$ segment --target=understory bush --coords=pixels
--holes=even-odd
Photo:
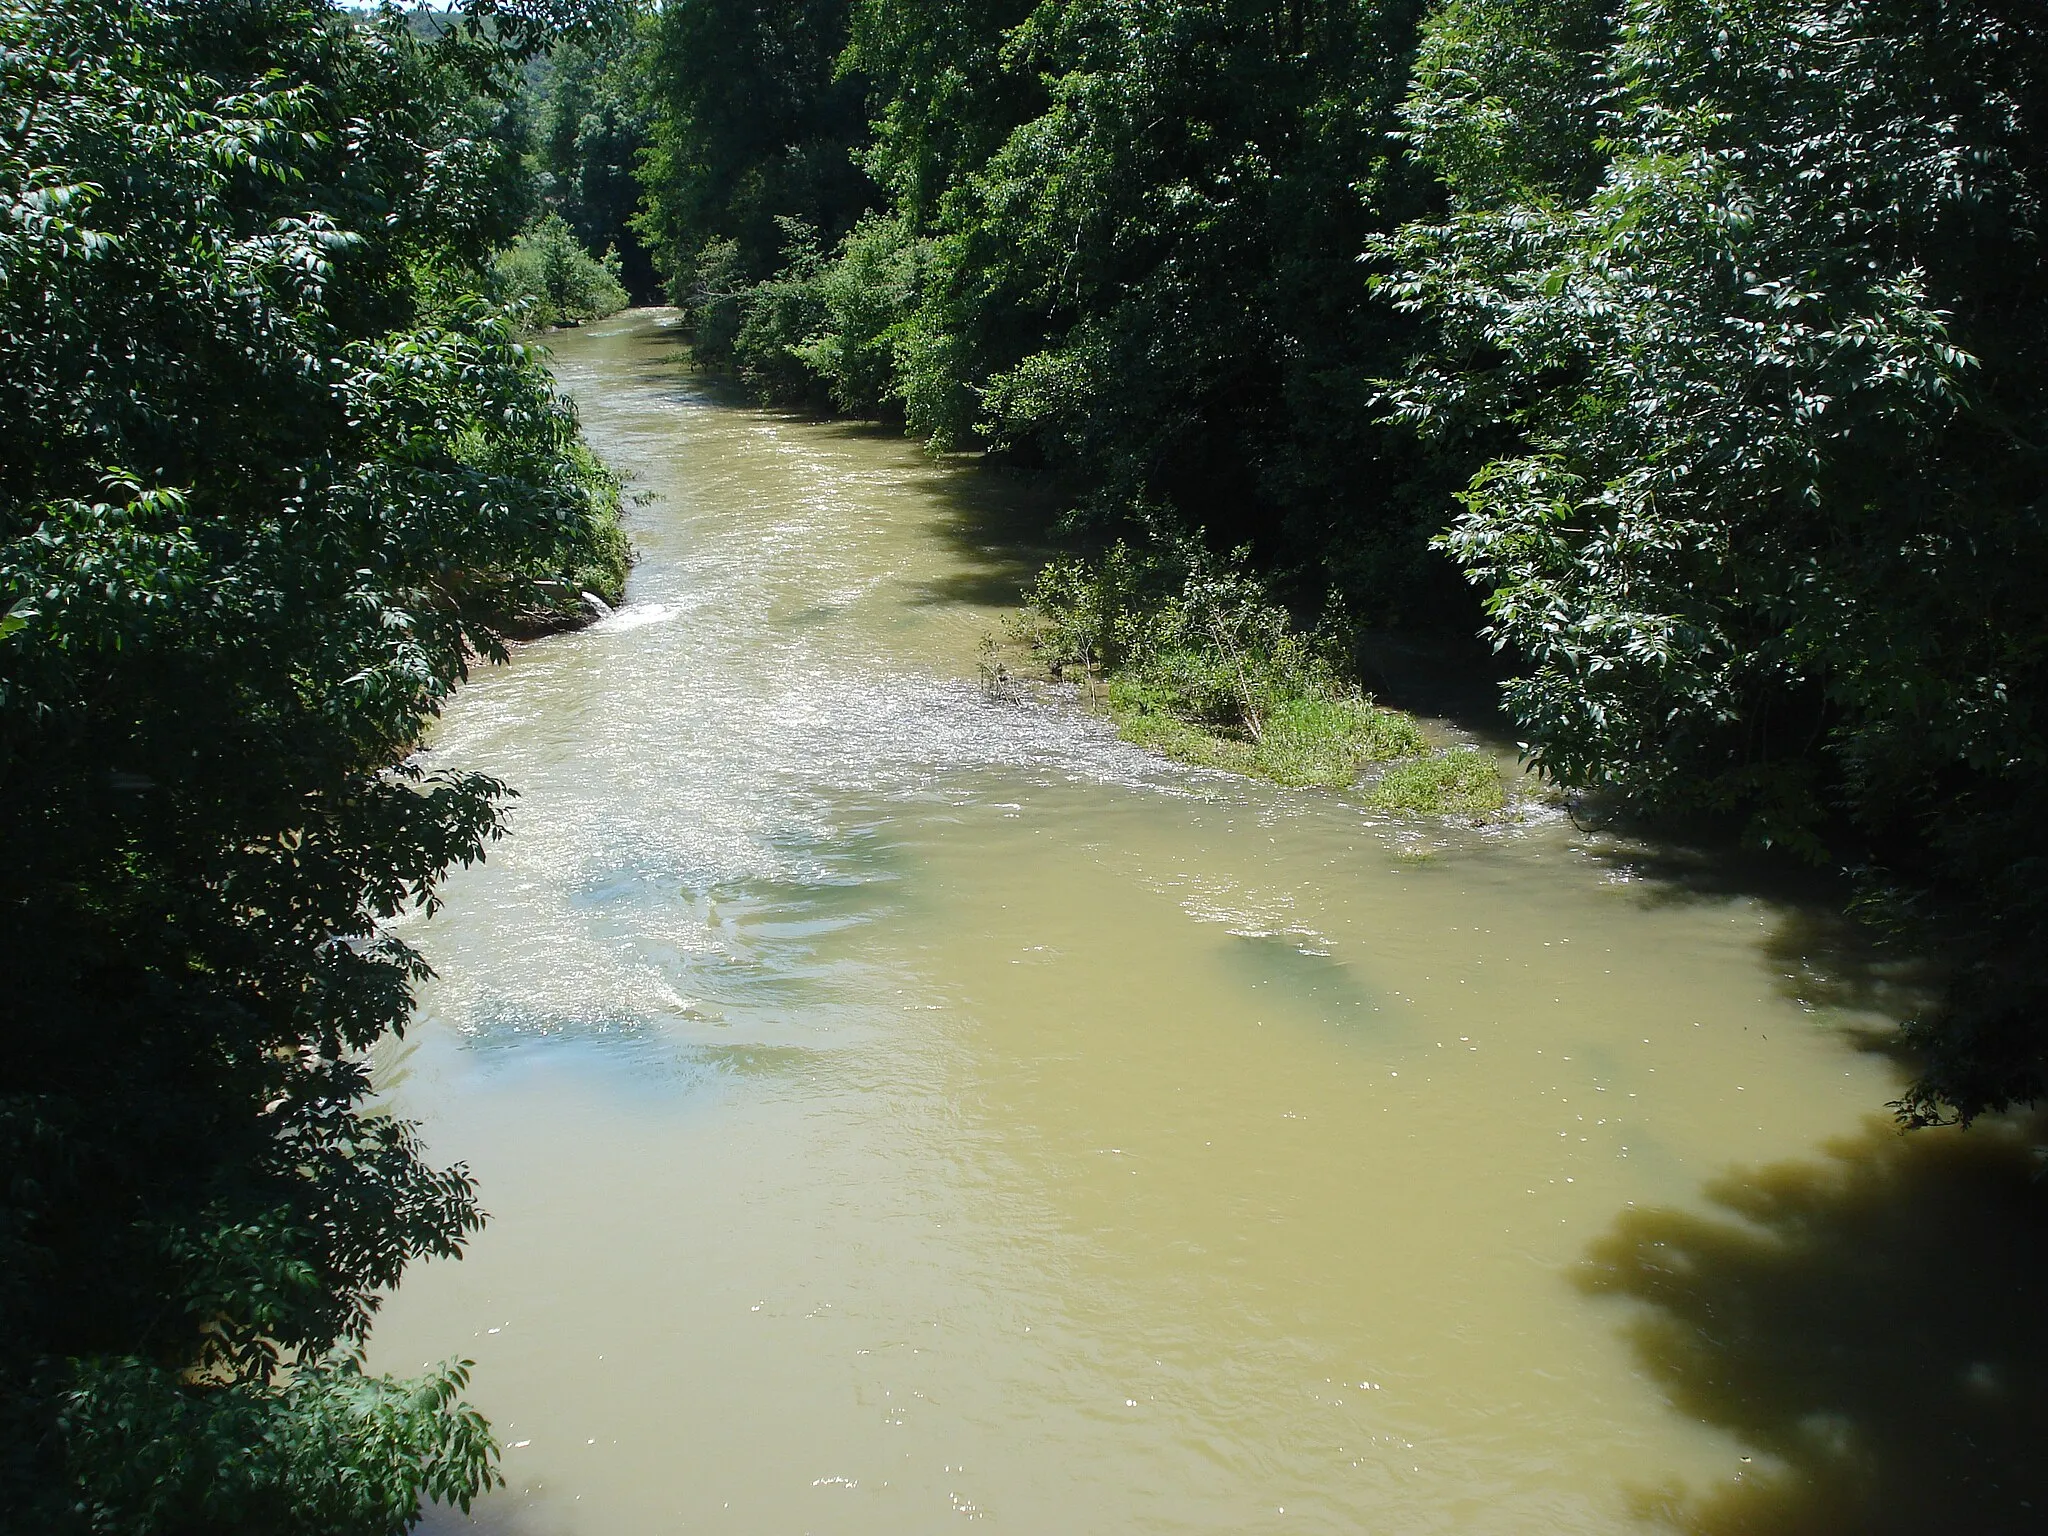
[[[683,294],[684,321],[699,361],[732,372],[753,392],[771,402],[877,416],[892,410],[902,398],[901,359],[930,252],[930,242],[913,237],[902,220],[870,215],[828,254],[815,227],[796,218],[778,219],[785,261],[773,278],[747,282],[738,245],[715,241],[699,256]]]
[[[518,313],[523,324],[533,329],[580,324],[615,314],[630,302],[620,277],[620,260],[615,250],[593,258],[559,214],[550,212],[528,227],[494,260],[491,273],[496,296]]]
[[[900,362],[930,260],[931,243],[914,235],[904,219],[870,214],[846,236],[832,260],[819,266],[814,287],[823,313],[821,326],[794,349],[794,356],[824,382],[836,408],[853,413],[879,413],[901,397]]]
[[[508,632],[520,638],[576,626],[591,617],[583,594],[593,594],[614,607],[623,601],[625,584],[635,555],[621,516],[622,487],[617,475],[580,440],[568,446],[566,470],[584,490],[591,514],[562,531],[560,544],[544,559],[529,560],[501,575],[486,573],[522,605],[507,622]]]

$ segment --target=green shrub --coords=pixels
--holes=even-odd
[[[573,444],[567,456],[587,496],[590,514],[569,531],[548,565],[532,564],[520,574],[536,582],[555,579],[563,594],[556,604],[564,616],[585,618],[580,594],[590,591],[615,607],[623,600],[625,581],[633,559],[631,542],[621,520],[621,487],[618,477],[582,443]]]
[[[491,272],[495,298],[516,310],[523,325],[533,329],[579,324],[610,315],[625,307],[629,298],[619,278],[619,257],[611,250],[601,259],[590,256],[558,213],[549,213],[525,230],[493,262]]]
[[[739,246],[716,241],[700,255],[682,307],[700,359],[715,367],[728,368],[757,395],[777,403],[828,406],[853,413],[879,413],[896,394],[897,352],[919,289],[929,243],[912,237],[902,221],[869,216],[854,228],[829,258],[821,249],[818,229],[795,218],[781,218],[783,265],[773,278],[751,284],[739,282]]]
[[[799,354],[806,341],[824,329],[827,317],[820,279],[824,264],[816,228],[794,218],[777,219],[784,236],[785,265],[775,277],[747,288],[737,295],[738,325],[731,346],[730,365],[746,385],[761,397],[781,404],[826,405],[823,384]]]
[[[716,367],[731,367],[734,344],[744,319],[743,299],[750,286],[744,275],[744,254],[736,241],[716,240],[709,242],[675,278],[672,292],[697,359]]]
[[[906,220],[869,215],[847,235],[834,259],[820,270],[814,288],[825,315],[822,329],[794,349],[795,355],[824,382],[836,407],[846,411],[873,415],[898,394],[898,353],[919,298],[930,245],[912,234]]]
[[[1332,633],[1304,634],[1245,569],[1243,554],[1222,561],[1191,545],[1143,555],[1120,543],[1097,560],[1057,560],[1042,570],[1012,631],[1056,677],[1106,678],[1105,704],[1124,738],[1198,765],[1263,776],[1287,785],[1345,787],[1369,764],[1426,751],[1426,740],[1412,718],[1371,704],[1346,677]]]

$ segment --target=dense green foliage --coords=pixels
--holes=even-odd
[[[1863,913],[1954,960],[1946,1001],[1910,1027],[1927,1069],[1903,1107],[1910,1119],[1971,1116],[2048,1088],[2048,843],[2041,706],[2048,315],[2042,176],[2048,121],[2048,12],[2004,0],[1200,0],[854,0],[850,5],[674,0],[648,35],[657,154],[645,162],[650,224],[707,356],[776,398],[902,417],[937,448],[987,448],[1047,474],[1084,528],[1247,548],[1303,619],[1334,589],[1361,623],[1482,627],[1520,671],[1507,696],[1537,767],[1636,812],[1701,817],[1856,876]],[[1460,568],[1488,608],[1480,617],[1451,578]],[[854,156],[867,181],[820,170]]]
[[[626,306],[629,297],[621,281],[621,259],[612,251],[602,260],[591,257],[560,214],[548,213],[534,223],[494,258],[491,270],[493,296],[512,309],[523,323],[534,328],[579,324],[613,314]]]
[[[648,193],[640,224],[676,300],[689,313],[707,357],[728,362],[746,315],[742,294],[808,255],[807,245],[838,240],[869,205],[872,188],[851,157],[865,127],[865,99],[858,84],[837,74],[837,62],[846,38],[846,0],[778,0],[744,6],[723,0],[678,0],[659,9],[644,56],[653,121],[644,169]]]
[[[365,1376],[356,1356],[381,1294],[415,1258],[456,1253],[480,1219],[469,1176],[428,1162],[412,1125],[369,1110],[365,1049],[405,1022],[422,962],[379,925],[432,900],[436,880],[496,837],[505,789],[484,776],[432,772],[409,754],[473,657],[501,655],[500,633],[553,603],[539,583],[616,585],[624,570],[615,493],[533,353],[477,293],[484,259],[511,235],[523,173],[496,129],[513,66],[570,7],[495,5],[426,41],[402,24],[287,0],[0,0],[0,847],[0,965],[9,1004],[0,1085],[0,1526],[20,1531],[385,1533],[411,1524],[423,1496],[465,1502],[494,1476],[487,1427],[458,1401],[459,1365],[410,1383]]]
[[[635,302],[652,302],[659,294],[652,262],[635,226],[642,191],[637,175],[640,154],[650,146],[650,121],[645,82],[644,32],[627,25],[617,25],[564,42],[527,67],[521,99],[526,114],[522,127],[531,138],[530,161],[538,203],[562,219],[586,252],[616,255],[615,276]]]
[[[1388,293],[1437,325],[1395,396],[1399,413],[1430,432],[1512,436],[1480,470],[1443,544],[1487,593],[1493,635],[1527,664],[1508,694],[1538,764],[1564,783],[1604,789],[1641,808],[1734,813],[1762,840],[1863,869],[1873,911],[1937,922],[1959,966],[1949,1008],[1917,1026],[1931,1066],[1907,1104],[1917,1118],[1990,1109],[2043,1092],[2043,941],[2048,939],[2048,745],[2042,723],[2048,568],[2048,272],[2042,197],[2048,129],[2048,12],[1998,3],[1933,6],[1914,0],[1749,0],[1743,4],[1453,0],[1435,20],[1409,113],[1419,152],[1451,193],[1450,214],[1383,247],[1401,274]]]
[[[944,181],[923,232],[934,242],[929,275],[901,349],[901,389],[912,427],[942,445],[988,444],[1052,472],[1098,521],[1122,522],[1156,509],[1226,548],[1245,541],[1314,599],[1335,579],[1368,617],[1385,618],[1430,587],[1420,549],[1437,516],[1406,484],[1418,470],[1406,438],[1380,427],[1371,408],[1372,378],[1407,346],[1412,328],[1367,295],[1356,260],[1364,240],[1419,209],[1428,190],[1408,174],[1390,139],[1419,7],[1205,0],[1201,3],[1076,3],[1038,7],[992,51],[1000,81],[977,92],[988,103],[987,155],[945,165],[953,125],[921,137],[902,119],[877,147],[906,213]],[[857,32],[856,45],[892,98],[915,88],[918,75],[889,72],[881,48]],[[909,5],[872,5],[869,31],[904,27]]]

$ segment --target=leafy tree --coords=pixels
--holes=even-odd
[[[907,217],[869,214],[847,234],[831,261],[820,263],[811,282],[819,312],[814,323],[790,351],[825,386],[833,405],[843,411],[874,415],[890,410],[899,398],[898,371],[900,352],[911,336],[911,321],[922,301],[932,242],[913,233]]]
[[[659,291],[651,260],[634,224],[642,193],[636,165],[652,139],[644,53],[653,30],[651,20],[640,16],[637,25],[616,24],[586,39],[562,42],[539,65],[527,93],[531,100],[540,200],[560,216],[587,250],[618,253],[619,280],[634,299],[651,303]]]
[[[411,1124],[368,1111],[365,1049],[405,1023],[423,962],[380,925],[433,899],[436,881],[496,837],[505,788],[484,776],[431,771],[408,754],[474,656],[499,657],[504,629],[546,602],[540,580],[614,584],[624,568],[614,485],[590,456],[537,358],[474,292],[479,261],[512,233],[507,148],[488,136],[513,63],[571,15],[567,6],[476,4],[430,34],[300,0],[0,0],[0,847],[0,971],[9,986],[0,1107],[0,1526],[36,1531],[376,1533],[410,1525],[424,1496],[464,1503],[493,1478],[494,1449],[454,1366],[411,1383],[365,1376],[357,1352],[382,1294],[416,1257],[455,1254],[481,1218],[468,1174],[429,1163]]]
[[[846,0],[773,0],[761,5],[729,0],[676,0],[662,8],[645,55],[654,140],[642,163],[647,202],[637,225],[693,324],[736,289],[772,277],[797,253],[786,244],[792,222],[835,244],[869,207],[873,190],[851,155],[865,134],[862,84],[836,68],[846,40]],[[736,325],[706,327],[699,348],[723,364]]]
[[[999,0],[973,7],[940,5],[924,0],[858,0],[851,9],[841,70],[869,81],[870,137],[861,154],[868,173],[914,230],[934,228],[945,197],[988,161],[1012,132],[1047,109],[1046,85],[1036,70],[1026,67],[1018,46],[1029,38],[1038,0]]]
[[[1388,292],[1439,327],[1392,397],[1399,415],[1439,434],[1504,432],[1444,544],[1487,593],[1493,636],[1530,664],[1508,694],[1538,764],[1564,783],[1602,789],[1643,808],[1737,814],[1759,840],[1864,868],[1872,908],[1937,925],[1959,963],[1950,1004],[1915,1027],[1930,1065],[1902,1106],[1910,1119],[1968,1116],[2042,1093],[2048,743],[2042,736],[2048,321],[2042,192],[2048,127],[2048,15],[1997,0],[1938,6],[1915,0],[1636,0],[1611,8],[1562,0],[1452,0],[1435,21],[1408,115],[1420,152],[1444,179],[1453,207],[1381,248],[1401,273]]]
[[[1394,540],[1411,554],[1372,584],[1375,607],[1395,606],[1426,534],[1387,492],[1387,459],[1403,451],[1363,410],[1369,373],[1396,354],[1390,313],[1371,304],[1354,258],[1371,231],[1415,210],[1390,139],[1418,8],[1284,5],[1265,0],[1160,0],[1160,4],[1080,3],[1042,9],[1011,43],[1017,61],[1045,79],[1048,109],[1020,126],[951,199],[941,224],[924,356],[938,365],[908,380],[914,420],[946,441],[983,437],[1040,458],[1067,479],[1104,487],[1105,510],[1159,502],[1221,542],[1251,541],[1272,558],[1321,566],[1330,554],[1364,557],[1387,519],[1410,525]]]

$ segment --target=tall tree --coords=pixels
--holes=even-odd
[[[2005,0],[1756,0],[1736,6],[1695,0],[1450,0],[1435,20],[1409,115],[1420,151],[1445,180],[1453,209],[1382,249],[1403,273],[1389,292],[1440,327],[1395,395],[1399,412],[1432,432],[1494,434],[1495,447],[1445,544],[1487,594],[1494,636],[1529,662],[1508,698],[1546,772],[1650,809],[1731,812],[1760,840],[1862,868],[1872,909],[1932,922],[1959,967],[1948,1005],[1915,1026],[1929,1066],[1902,1106],[1911,1119],[1967,1116],[2042,1094],[2048,1042],[2048,833],[2044,833],[2048,514],[2048,16]]]
[[[646,208],[641,225],[681,303],[705,283],[735,287],[771,277],[792,255],[787,220],[796,220],[831,242],[843,235],[870,205],[873,190],[852,156],[865,134],[864,87],[837,70],[847,35],[847,0],[677,0],[663,7],[646,58],[654,120],[652,149],[645,160]]]
[[[652,123],[646,88],[648,49],[655,29],[651,17],[640,17],[638,25],[615,24],[589,40],[562,43],[538,69],[532,86],[535,153],[541,175],[541,199],[562,217],[577,239],[592,252],[617,251],[625,284],[635,301],[652,302],[660,292],[652,261],[634,224],[642,196],[637,164],[651,142]]]
[[[1431,608],[1423,549],[1436,507],[1406,484],[1426,468],[1370,412],[1371,382],[1410,346],[1411,326],[1370,298],[1356,257],[1367,238],[1426,207],[1429,185],[1408,171],[1394,136],[1421,6],[1302,0],[1068,0],[1040,6],[1006,37],[998,57],[1037,84],[1045,106],[1011,129],[986,160],[955,176],[932,222],[937,248],[903,383],[914,424],[945,442],[990,441],[1044,462],[1069,483],[1089,486],[1102,513],[1152,506],[1224,543],[1254,542],[1269,561],[1299,570],[1315,595],[1334,573],[1379,617]]]
[[[356,1354],[382,1293],[416,1257],[454,1254],[480,1218],[468,1175],[429,1163],[411,1124],[369,1111],[365,1049],[406,1022],[422,961],[380,928],[497,835],[504,787],[480,775],[430,772],[409,755],[448,693],[550,578],[607,585],[623,570],[614,491],[532,353],[471,292],[477,262],[510,233],[504,147],[488,131],[512,64],[569,13],[566,5],[476,5],[428,42],[399,22],[291,0],[0,0],[0,847],[0,972],[8,986],[0,1075],[0,1526],[33,1531],[372,1533],[410,1526],[425,1495],[465,1502],[493,1476],[487,1427],[459,1402],[460,1366],[408,1383],[365,1375]]]

